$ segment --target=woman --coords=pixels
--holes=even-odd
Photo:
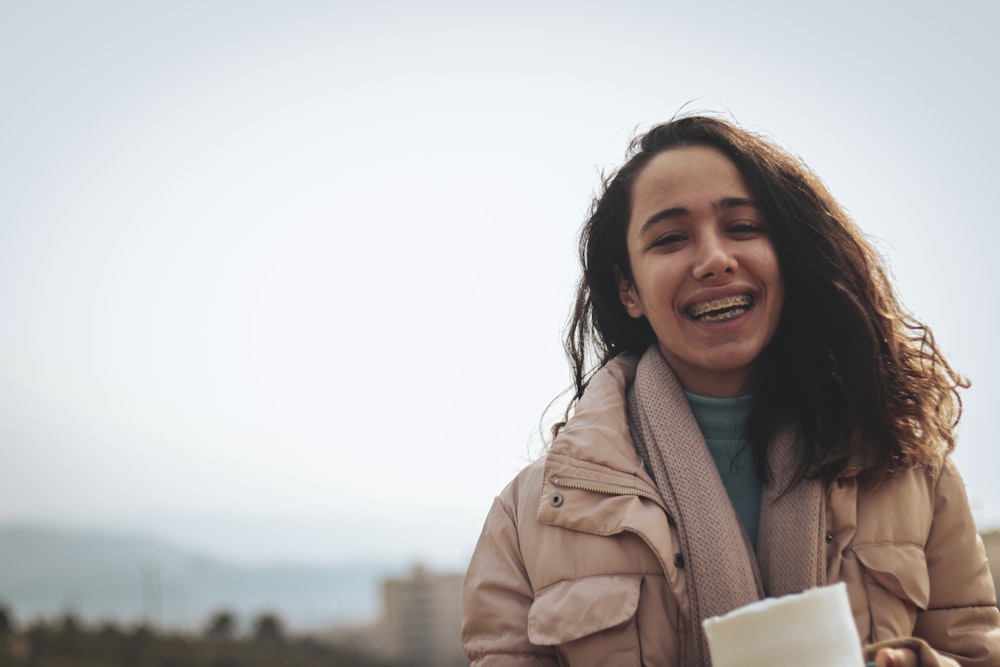
[[[700,621],[760,599],[843,581],[866,655],[880,665],[1000,665],[1000,626],[992,580],[959,475],[949,459],[960,409],[957,388],[968,386],[939,353],[929,330],[902,310],[875,253],[816,177],[793,157],[759,137],[714,117],[684,117],[656,127],[634,143],[631,158],[606,182],[580,237],[583,273],[566,342],[576,386],[572,418],[560,426],[546,456],[522,471],[494,502],[465,579],[463,643],[473,665],[710,665]]]

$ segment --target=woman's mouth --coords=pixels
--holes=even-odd
[[[720,299],[703,302],[690,306],[687,310],[688,316],[697,321],[709,323],[726,321],[734,319],[746,313],[753,305],[753,298],[749,295],[738,295]]]

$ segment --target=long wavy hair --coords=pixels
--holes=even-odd
[[[804,449],[798,476],[830,477],[857,455],[878,480],[903,467],[936,467],[955,446],[954,430],[962,411],[958,389],[970,386],[967,380],[952,369],[938,348],[930,329],[907,312],[899,302],[878,254],[816,176],[802,162],[772,142],[721,119],[709,116],[686,116],[657,126],[632,141],[626,163],[606,177],[580,235],[579,254],[582,271],[564,345],[572,370],[575,393],[566,412],[568,417],[594,372],[620,353],[640,355],[657,340],[646,318],[631,318],[620,301],[616,271],[633,281],[626,241],[634,181],[654,156],[673,147],[698,145],[713,147],[731,159],[744,178],[756,204],[768,222],[784,282],[785,302],[777,331],[755,364],[753,380],[754,404],[745,432],[759,477],[770,480],[766,447],[779,428],[794,426]]]

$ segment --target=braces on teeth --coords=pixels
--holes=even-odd
[[[694,306],[689,309],[689,314],[693,317],[697,317],[715,311],[731,308],[741,308],[736,314],[741,314],[750,306],[752,302],[750,297],[746,295],[739,295],[711,301]],[[704,318],[713,321],[720,319],[729,319],[729,313],[724,313]]]

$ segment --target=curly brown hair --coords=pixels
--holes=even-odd
[[[785,302],[778,329],[755,368],[753,410],[745,430],[759,476],[768,480],[767,445],[777,430],[789,425],[796,428],[804,448],[799,475],[830,477],[858,455],[878,480],[903,467],[936,467],[955,446],[954,430],[962,411],[958,389],[968,387],[969,381],[952,369],[938,348],[930,329],[902,308],[877,252],[816,176],[801,161],[772,142],[724,120],[709,116],[686,116],[656,126],[631,142],[628,161],[605,179],[580,236],[579,251],[582,273],[564,344],[572,369],[575,394],[566,415],[583,393],[593,372],[621,353],[641,354],[657,340],[647,320],[631,318],[620,301],[616,271],[633,280],[626,244],[633,183],[656,154],[675,147],[701,145],[716,148],[731,159],[745,179],[754,200],[768,222],[785,285]]]

